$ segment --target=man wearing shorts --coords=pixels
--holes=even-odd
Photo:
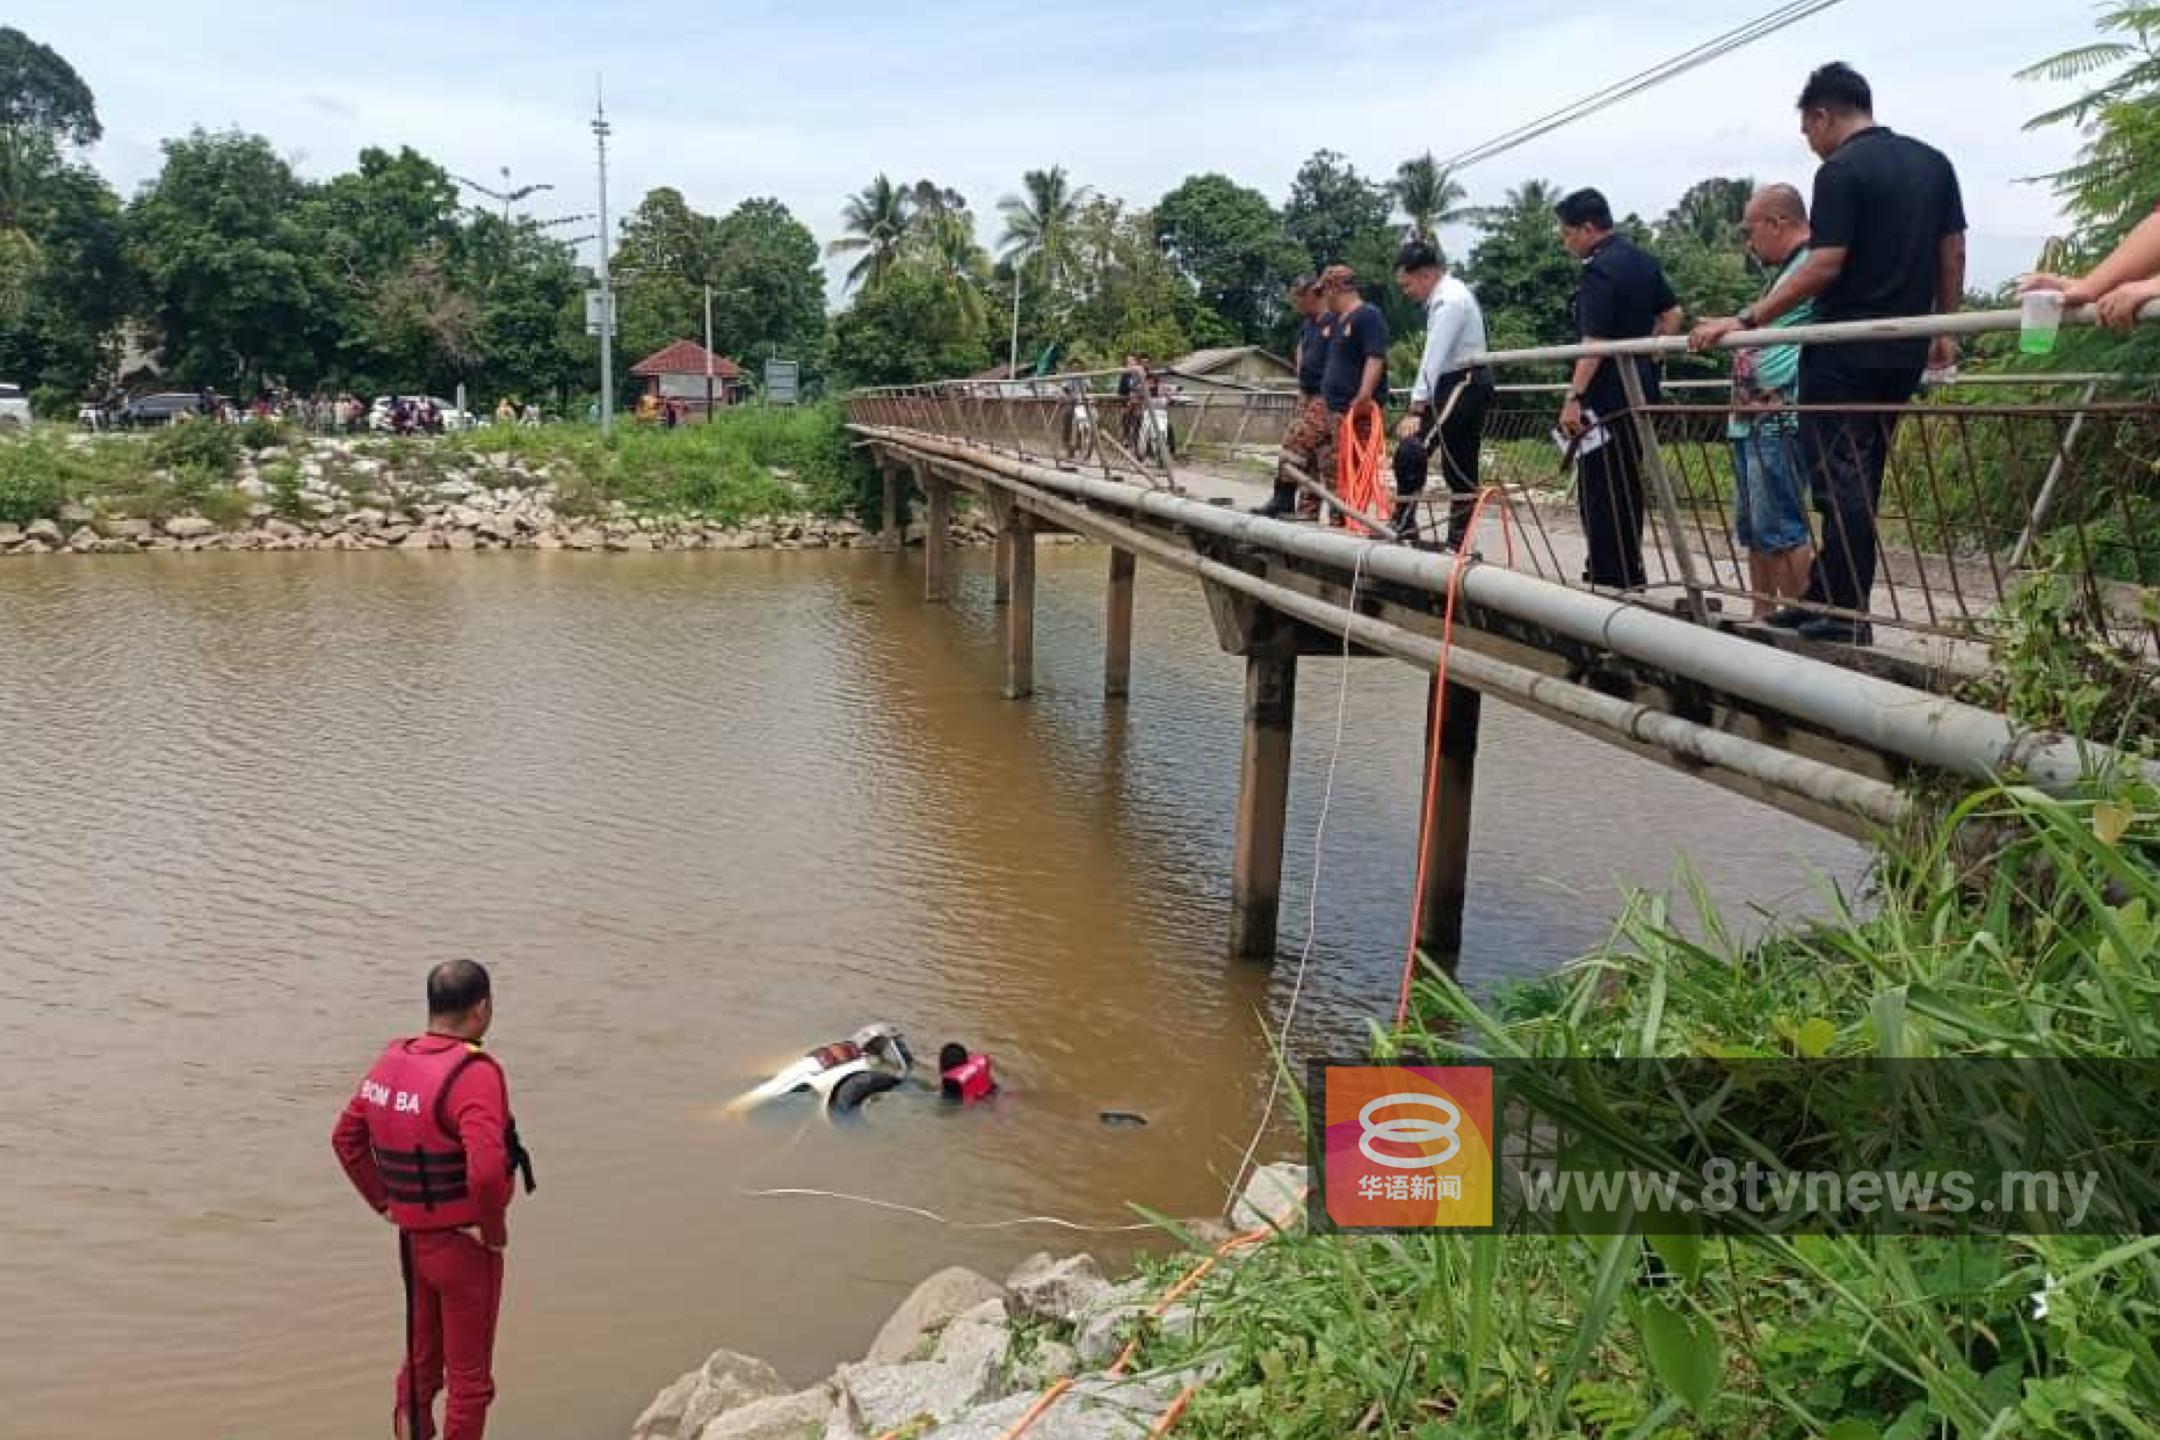
[[[1800,458],[1798,417],[1790,408],[1796,396],[1801,346],[1775,345],[1735,352],[1733,376],[1734,407],[1727,426],[1734,460],[1735,537],[1746,554],[1754,617],[1759,620],[1806,592],[1815,553],[1803,501],[1805,470]],[[1777,273],[1771,289],[1797,271],[1809,256],[1810,231],[1805,202],[1795,187],[1776,183],[1757,190],[1745,207],[1740,227],[1751,254]],[[1769,329],[1810,323],[1814,314],[1811,300],[1777,317]]]

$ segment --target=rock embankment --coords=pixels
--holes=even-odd
[[[1187,1384],[1208,1378],[1206,1368],[1174,1374],[1110,1374],[1108,1368],[1143,1326],[1170,1335],[1191,1334],[1204,1298],[1180,1302],[1151,1319],[1161,1286],[1145,1279],[1111,1282],[1087,1254],[1059,1258],[1043,1252],[1024,1261],[1001,1283],[957,1266],[925,1279],[886,1321],[862,1361],[847,1363],[810,1387],[795,1388],[763,1359],[723,1349],[664,1389],[633,1425],[632,1440],[873,1440],[896,1434],[911,1440],[998,1440],[1058,1381],[1071,1379],[1070,1389],[1029,1430],[1030,1440],[1139,1440]],[[1288,1232],[1303,1223],[1304,1167],[1282,1163],[1257,1171],[1230,1217],[1237,1230],[1268,1223]],[[1198,1222],[1195,1236],[1217,1242],[1233,1231],[1213,1222]]]
[[[509,455],[470,456],[451,470],[413,477],[341,442],[322,442],[295,455],[275,450],[248,459],[230,490],[220,490],[217,505],[157,506],[144,515],[139,497],[94,497],[68,504],[56,518],[21,524],[0,522],[0,556],[225,551],[387,550],[472,552],[502,550],[614,552],[874,549],[886,542],[853,518],[804,512],[771,515],[727,523],[700,516],[638,513],[617,502],[592,513],[565,504],[552,466],[528,467]],[[948,540],[961,545],[989,545],[995,526],[986,514],[968,512],[953,520]],[[904,543],[920,543],[920,521],[908,528]]]

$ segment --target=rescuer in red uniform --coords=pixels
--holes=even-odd
[[[983,1053],[972,1052],[963,1044],[952,1042],[942,1046],[939,1061],[941,1094],[946,1100],[962,1104],[969,1104],[987,1099],[996,1093],[997,1086],[989,1057]]]
[[[406,1356],[397,1378],[393,1434],[401,1440],[433,1440],[433,1401],[448,1379],[443,1440],[481,1440],[493,1394],[492,1355],[502,1284],[513,1173],[522,1173],[527,1191],[534,1187],[530,1164],[517,1136],[502,1067],[480,1047],[493,1016],[488,971],[470,959],[436,965],[427,978],[429,1020],[426,1034],[389,1043],[334,1126],[333,1149],[361,1198],[398,1227],[406,1297]]]

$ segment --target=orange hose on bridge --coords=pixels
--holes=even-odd
[[[1394,500],[1392,483],[1385,466],[1386,434],[1381,408],[1369,400],[1356,404],[1344,417],[1338,435],[1337,495],[1349,506],[1386,522],[1392,518]],[[1345,515],[1342,522],[1353,534],[1372,534],[1371,528],[1354,516]]]
[[[1394,1024],[1399,1031],[1405,1021],[1418,955],[1425,901],[1429,843],[1440,786],[1441,744],[1444,732],[1447,673],[1452,646],[1452,629],[1462,578],[1468,567],[1462,552],[1458,551],[1447,589],[1439,661],[1434,675],[1424,801],[1418,835],[1416,877],[1408,940]],[[1475,534],[1486,504],[1501,491],[1496,487],[1487,487],[1478,492],[1464,536],[1465,547]],[[1510,567],[1515,562],[1509,512],[1504,506],[1501,513],[1503,535]]]

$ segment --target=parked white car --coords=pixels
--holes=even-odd
[[[29,401],[22,387],[14,384],[0,383],[0,428],[28,429],[32,418]]]

